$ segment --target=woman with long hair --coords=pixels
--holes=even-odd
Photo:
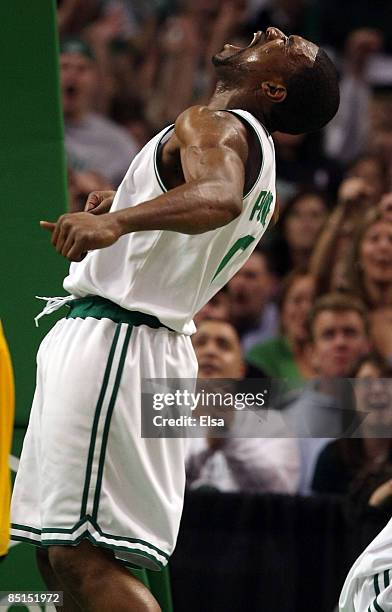
[[[377,473],[392,467],[392,379],[392,369],[378,354],[369,354],[360,360],[354,373],[356,379],[354,387],[356,402],[356,409],[361,422],[360,429],[361,437],[344,438],[332,441],[323,450],[320,454],[316,466],[312,486],[313,491],[320,493],[347,494],[351,486],[362,474]]]

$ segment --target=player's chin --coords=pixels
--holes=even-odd
[[[225,66],[230,64],[230,61],[232,56],[225,56],[220,53],[218,53],[213,56],[211,61],[215,67]]]

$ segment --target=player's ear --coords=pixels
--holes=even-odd
[[[277,81],[263,81],[261,85],[261,89],[264,95],[270,102],[277,103],[283,102],[287,96],[287,90],[285,86],[281,82]]]

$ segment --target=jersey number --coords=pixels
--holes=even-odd
[[[252,235],[247,235],[238,239],[233,245],[223,258],[216,271],[213,277],[212,282],[217,276],[229,262],[233,257],[237,251],[243,251],[249,247],[249,246],[255,239]]]

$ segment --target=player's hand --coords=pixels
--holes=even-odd
[[[98,215],[104,214],[109,212],[115,196],[116,192],[111,190],[104,190],[102,191],[93,191],[88,195],[84,209],[85,212],[89,212],[93,214]]]
[[[52,243],[58,252],[71,261],[81,261],[89,250],[104,248],[112,245],[120,237],[121,233],[114,214],[110,214],[97,216],[84,212],[79,213],[69,213],[61,216],[56,223],[45,221],[40,222],[41,227],[52,233]]]

